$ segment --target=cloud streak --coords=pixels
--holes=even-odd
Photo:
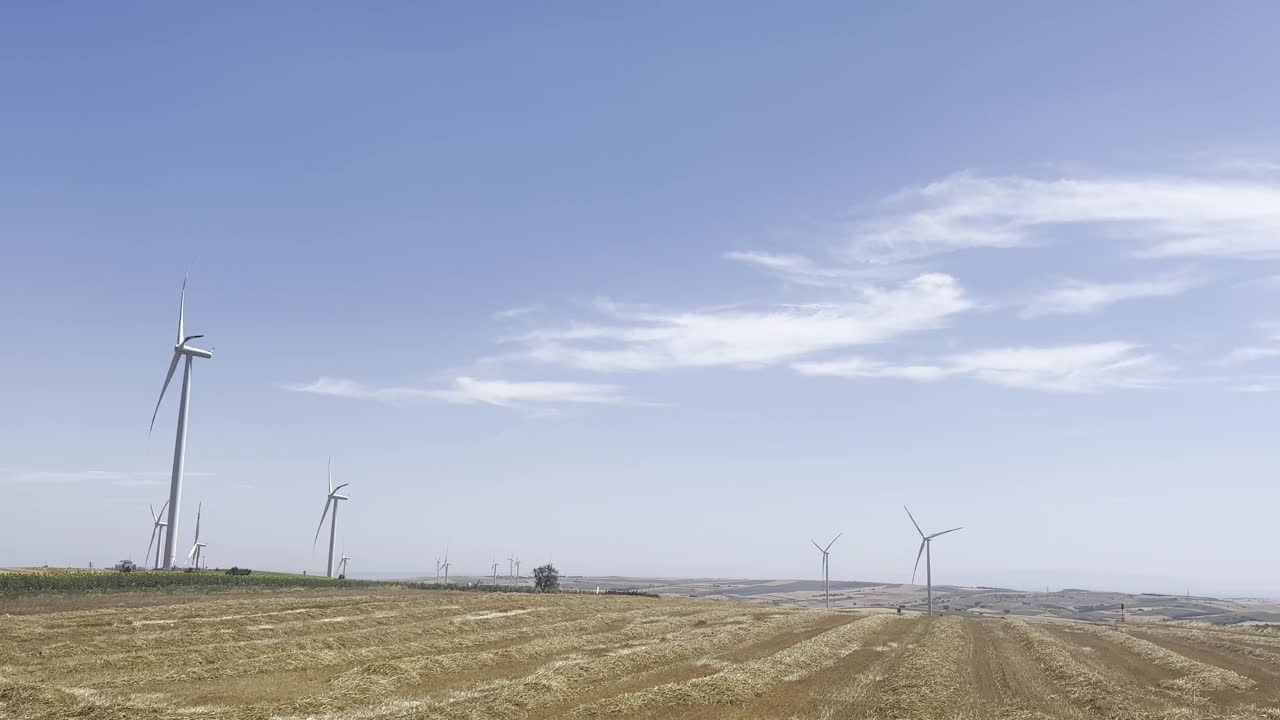
[[[793,369],[804,375],[850,378],[890,378],[923,382],[933,382],[951,378],[968,378],[1009,388],[1066,393],[1091,393],[1111,389],[1141,389],[1157,387],[1166,382],[1168,368],[1151,355],[1142,352],[1137,345],[1123,342],[1098,343],[1037,347],[1015,347],[988,349],[950,355],[931,363],[912,365],[892,364],[862,357],[852,357],[833,361],[797,363]]]
[[[61,485],[83,483],[108,483],[115,486],[128,487],[151,486],[168,486],[170,471],[136,471],[84,470],[39,470],[16,472],[4,478],[3,482],[10,484],[49,485]],[[210,477],[216,474],[212,472],[186,471],[184,477]]]
[[[522,381],[488,380],[462,376],[455,379],[452,386],[443,388],[422,388],[402,386],[374,387],[351,380],[322,377],[311,383],[284,385],[285,389],[302,393],[338,397],[396,402],[422,400],[444,402],[454,404],[483,404],[506,407],[517,407],[531,405],[582,404],[636,404],[625,397],[622,387],[616,385],[553,381]]]
[[[898,337],[943,326],[953,316],[970,310],[976,305],[950,275],[935,273],[922,275],[892,288],[874,287],[859,289],[857,299],[843,302],[772,306],[758,310],[736,308],[700,311],[629,310],[605,304],[602,308],[608,317],[606,321],[540,329],[510,341],[524,346],[523,358],[599,372],[650,371],[690,367],[764,367],[788,362],[817,352],[886,342]]]
[[[1219,257],[1265,259],[1280,257],[1280,182],[1261,178],[1232,179],[1161,176],[1098,176],[1044,180],[1017,176],[989,177],[963,172],[923,186],[907,189],[870,208],[848,225],[847,255],[858,262],[895,263],[968,248],[1003,248],[1048,243],[1050,231],[1066,226],[1090,226],[1101,236],[1127,239],[1136,243],[1134,254],[1145,257]]]
[[[1204,283],[1202,279],[1185,274],[1117,283],[1094,283],[1075,280],[1069,280],[1037,296],[1021,313],[1023,317],[1030,318],[1054,314],[1084,314],[1096,312],[1116,303],[1135,299],[1177,296]]]

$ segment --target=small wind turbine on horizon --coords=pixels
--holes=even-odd
[[[450,569],[451,564],[448,559],[448,549],[447,547],[442,567],[444,571],[444,584],[447,585],[448,583],[449,567]]]
[[[514,569],[515,555],[514,553],[507,558],[509,565],[508,579],[509,585],[514,585]]]
[[[164,530],[167,526],[167,522],[162,519],[169,501],[166,500],[161,509],[158,517],[153,506],[149,504],[149,508],[153,521],[153,528],[147,551],[144,557],[144,564],[150,558],[152,543],[156,548],[155,562],[154,569],[159,569],[161,560],[161,550],[164,540]]]
[[[192,379],[192,359],[196,357],[207,359],[213,358],[213,353],[187,344],[192,340],[204,337],[203,335],[185,335],[184,318],[185,290],[188,279],[184,276],[181,294],[177,339],[168,371],[154,411],[148,435],[153,431],[160,404],[176,370],[180,358],[185,358],[174,452],[168,508],[167,528],[164,534],[164,570],[172,570],[176,557],[176,538],[178,529],[182,484],[184,474],[186,442]]]
[[[515,582],[516,586],[519,586],[521,578],[521,561],[517,553],[515,560]]]
[[[913,585],[915,579],[921,554],[925,554],[926,562],[927,592],[928,602],[928,615],[933,616],[933,600],[931,576],[931,543],[933,539],[939,536],[962,529],[964,527],[957,527],[929,535],[925,535],[907,507],[903,506],[922,539],[913,571],[912,580]]]
[[[826,609],[830,608],[829,566],[829,549],[844,533],[840,533],[825,547],[818,545],[811,537],[811,542],[822,554],[822,569],[825,586],[825,595]]]
[[[349,560],[352,558],[343,552],[340,559],[339,566],[339,577],[345,577]]]
[[[495,559],[492,563],[492,579],[495,589],[498,585],[497,575],[498,569],[498,563]]]
[[[325,506],[313,542],[313,549],[318,541],[318,537],[331,505],[333,510],[331,518],[331,529],[329,543],[326,576],[333,577],[334,561],[334,548],[336,533],[336,518],[339,502],[350,498],[337,492],[344,487],[348,487],[349,483],[342,484],[334,488],[332,474],[332,460],[330,456],[328,464],[328,482],[329,492],[326,498]]]
[[[194,543],[188,555],[188,564],[197,569],[201,569],[200,560],[203,548],[207,547],[207,543],[201,543],[199,539],[200,535],[202,508],[202,501],[198,506],[197,521],[195,531]]]

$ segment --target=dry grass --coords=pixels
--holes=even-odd
[[[371,718],[495,719],[617,717],[678,719],[963,718],[1163,718],[1280,719],[1280,668],[1267,636],[1179,627],[1141,629],[1144,634],[1076,624],[1066,635],[1029,622],[823,612],[693,600],[378,590],[339,592],[299,591],[241,593],[159,604],[164,598],[134,596],[131,607],[102,607],[100,596],[79,610],[60,600],[46,612],[0,616],[0,718],[18,720],[52,718],[281,720]],[[1149,678],[1133,669],[1150,666]],[[1174,679],[1161,686],[1150,677]]]

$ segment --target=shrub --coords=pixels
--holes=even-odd
[[[559,574],[552,564],[548,564],[535,568],[534,572],[535,588],[540,591],[545,592],[555,591],[559,589]]]

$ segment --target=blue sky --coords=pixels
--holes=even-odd
[[[310,541],[324,501],[326,457],[351,492],[338,529],[356,572],[426,571],[447,545],[459,572],[478,572],[513,551],[573,573],[816,577],[821,559],[807,538],[847,533],[832,551],[832,577],[906,581],[918,542],[901,506],[908,502],[925,527],[967,526],[934,549],[938,582],[1280,595],[1268,568],[1280,545],[1270,527],[1278,500],[1274,422],[1280,374],[1280,194],[1273,6],[1097,2],[1052,12],[1018,3],[776,6],[736,3],[450,7],[385,3],[374,9],[319,3],[217,8],[139,3],[123,8],[28,5],[0,9],[0,485],[0,565],[104,563],[144,553],[148,505],[165,501],[177,397],[167,397],[152,438],[146,428],[168,362],[181,277],[191,267],[187,323],[216,353],[196,366],[181,549],[200,500],[212,563],[323,570]]]

